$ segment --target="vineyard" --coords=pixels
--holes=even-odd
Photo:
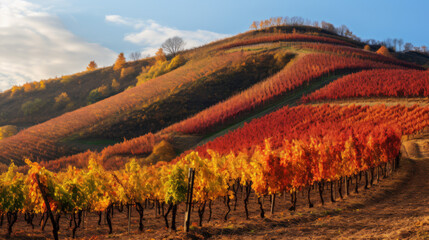
[[[0,94],[0,105],[19,98],[19,103],[7,110],[11,112],[27,98],[40,97],[44,83],[51,89],[59,88],[51,93],[49,101],[76,101],[74,108],[62,109],[62,115],[50,108],[45,116],[39,113],[24,126],[8,126],[16,129],[0,140],[0,225],[8,225],[2,230],[8,238],[16,236],[25,239],[97,237],[109,234],[109,238],[129,237],[132,233],[151,238],[150,233],[181,229],[183,217],[186,223],[183,232],[185,238],[209,238],[206,224],[222,235],[224,231],[235,234],[234,226],[224,226],[234,221],[263,220],[252,224],[286,229],[291,225],[313,220],[317,222],[325,215],[336,217],[332,214],[313,214],[313,207],[339,209],[338,202],[357,196],[374,185],[379,186],[386,177],[404,174],[402,185],[416,172],[423,176],[429,164],[416,162],[428,156],[429,106],[415,105],[409,98],[428,102],[429,71],[414,61],[403,61],[408,55],[383,46],[384,53],[370,51],[381,47],[377,44],[367,45],[352,34],[341,35],[326,28],[303,26],[280,26],[263,28],[181,52],[181,66],[164,72],[174,54],[163,56],[164,62],[154,64],[154,58],[126,63],[127,70],[119,72],[109,67],[50,81],[28,84]],[[281,223],[265,218],[266,212],[300,216],[302,210],[310,213],[303,218]],[[88,92],[102,87],[116,90],[93,102],[87,101]],[[78,97],[69,96],[64,89],[83,80],[89,80],[76,90]],[[422,186],[421,194],[429,187],[413,179],[414,189]],[[357,204],[349,214],[355,214],[366,202]],[[427,223],[413,222],[412,226],[429,226],[429,217]],[[0,120],[11,125],[4,116],[7,112],[0,112]],[[364,103],[371,98],[380,101],[373,104]],[[407,159],[414,151],[420,158]],[[91,76],[106,78],[96,82]],[[33,125],[45,117],[50,120]],[[80,90],[86,86],[91,86],[86,92]],[[351,100],[362,101],[355,106]],[[252,231],[244,226],[241,231]]]
[[[73,134],[88,128],[109,118],[120,119],[121,114],[125,113],[139,107],[143,104],[148,104],[155,101],[164,95],[168,94],[175,88],[181,88],[186,83],[190,83],[199,79],[242,59],[243,55],[240,53],[234,53],[226,55],[204,58],[203,60],[189,63],[182,67],[138,86],[127,90],[119,94],[83,108],[62,115],[45,122],[26,129],[13,136],[0,141],[0,162],[7,163],[13,159],[17,165],[23,165],[25,157],[33,157],[33,159],[42,159],[46,160],[58,158],[66,154],[73,153],[73,149],[62,148],[58,142],[59,140],[69,137]],[[35,137],[40,140],[35,144],[26,144]]]
[[[301,43],[297,45],[299,49],[300,48],[312,50],[319,52],[327,52],[337,54],[343,56],[349,56],[380,62],[397,65],[414,69],[422,70],[426,69],[421,66],[394,58],[374,53],[370,51],[366,51],[361,49],[345,46],[328,44],[313,42],[309,42],[307,43]]]
[[[300,87],[307,86],[313,81],[317,81],[320,78],[327,75],[335,75],[337,72],[379,68],[404,68],[399,66],[369,61],[356,58],[325,54],[307,54],[296,59],[276,74],[258,83],[246,90],[206,109],[189,118],[172,125],[162,130],[157,134],[148,133],[140,137],[135,138],[107,147],[99,153],[100,158],[114,169],[122,165],[127,161],[128,157],[120,157],[126,155],[147,154],[151,152],[154,145],[162,139],[169,139],[168,135],[174,132],[186,134],[206,134],[214,128],[218,128],[276,99],[287,94]],[[45,165],[50,169],[57,170],[70,164],[77,166],[81,166],[88,161],[89,152],[61,158]]]
[[[350,98],[369,97],[429,97],[429,71],[409,70],[381,69],[379,70],[368,70],[348,75],[309,95],[303,98],[303,102],[330,100]]]
[[[45,223],[50,218],[52,225],[57,233],[61,215],[69,214],[74,236],[82,220],[83,212],[104,212],[110,233],[114,230],[111,221],[114,205],[134,205],[140,217],[139,229],[143,230],[144,205],[149,201],[157,205],[163,211],[166,227],[176,228],[175,224],[178,205],[185,202],[188,188],[187,173],[189,168],[196,169],[192,203],[197,207],[201,225],[206,206],[217,199],[222,198],[226,199],[224,220],[231,210],[230,201],[236,199],[238,189],[245,189],[243,205],[248,219],[248,197],[252,191],[256,195],[260,208],[260,216],[265,217],[261,201],[262,196],[271,195],[273,200],[277,194],[291,193],[291,211],[296,209],[296,193],[304,191],[308,193],[308,205],[313,207],[310,190],[313,186],[317,186],[322,205],[324,186],[329,184],[331,192],[331,201],[336,201],[332,198],[335,184],[340,195],[349,193],[353,189],[358,192],[359,176],[365,175],[365,189],[377,178],[386,175],[389,169],[395,169],[399,164],[400,139],[402,135],[416,132],[429,126],[429,109],[417,107],[409,108],[399,106],[393,107],[378,106],[370,107],[349,106],[345,107],[323,105],[318,107],[304,106],[290,108],[286,107],[273,113],[253,121],[241,128],[191,151],[184,153],[170,164],[163,162],[149,166],[141,166],[131,159],[122,170],[106,171],[97,161],[96,156],[92,156],[86,168],[80,170],[70,166],[67,171],[54,173],[47,170],[38,164],[25,160],[30,169],[25,175],[18,172],[15,165],[11,164],[8,171],[1,176],[1,190],[0,204],[2,212],[7,215],[10,233],[19,213],[25,215],[28,223],[32,224],[35,214],[43,214]],[[167,218],[171,212],[172,222]],[[350,185],[354,178],[354,186]]]
[[[280,34],[268,36],[254,38],[252,39],[242,40],[230,43],[229,43],[220,47],[219,46],[219,50],[223,50],[232,48],[264,43],[281,42],[294,42],[292,41],[301,42],[318,42],[325,43],[336,44],[354,47],[355,45],[351,44],[351,43],[332,38],[333,37],[325,37],[314,35],[300,34],[294,33],[292,34]]]

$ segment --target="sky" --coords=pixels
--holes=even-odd
[[[124,52],[126,57],[132,52],[141,52],[143,56],[152,55],[166,39],[176,36],[182,37],[186,43],[186,48],[194,47],[249,30],[250,24],[256,20],[263,20],[272,17],[298,16],[315,21],[326,21],[338,26],[344,24],[356,35],[363,39],[384,40],[388,38],[400,38],[417,46],[425,45],[429,47],[429,32],[426,25],[429,21],[429,0],[362,0],[358,1],[344,0],[216,0],[155,0],[123,0],[119,1],[103,0],[0,0],[0,91],[4,91],[14,85],[21,85],[27,82],[57,77],[85,70],[89,62],[93,60],[101,67],[112,65],[120,52]]]

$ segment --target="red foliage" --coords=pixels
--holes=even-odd
[[[318,101],[332,99],[339,99],[361,97],[429,97],[429,71],[410,70],[390,69],[377,69],[375,70],[368,70],[353,74],[348,75],[335,81],[323,88],[303,98],[304,102]]]
[[[148,134],[109,147],[105,149],[99,154],[104,162],[112,164],[115,161],[124,162],[127,157],[119,157],[134,154],[146,154],[150,153],[155,143],[168,138],[168,134],[172,132],[177,132],[193,134],[205,134],[210,129],[235,118],[239,115],[262,105],[267,102],[317,78],[330,73],[333,74],[339,70],[345,69],[386,68],[395,66],[357,58],[346,57],[324,54],[309,54],[299,58],[290,66],[288,66],[275,75],[239,94],[225,101],[204,110],[192,117],[166,128],[156,135]],[[83,154],[60,159],[48,164],[51,165],[58,161],[70,161],[81,162],[80,158],[84,158]]]
[[[333,53],[344,56],[349,56],[381,62],[385,63],[398,65],[402,66],[416,69],[421,70],[425,70],[422,66],[401,60],[395,58],[389,57],[360,49],[351,47],[336,45],[320,43],[302,43],[296,46],[298,46],[305,49],[309,49],[321,52],[328,52]]]
[[[384,126],[388,126],[398,130],[400,134],[409,134],[425,128],[429,126],[429,107],[413,107],[409,108],[402,106],[387,107],[383,105],[371,106],[349,106],[345,107],[337,106],[324,105],[315,107],[311,106],[285,107],[275,112],[258,119],[254,120],[240,128],[195,149],[202,155],[208,156],[206,150],[210,149],[224,155],[234,152],[234,153],[243,152],[251,155],[253,151],[259,147],[264,145],[265,140],[269,139],[273,150],[283,145],[285,140],[299,139],[303,141],[310,141],[310,137],[322,137],[323,139],[338,140],[344,142],[351,136],[355,138],[360,142],[364,142],[369,135],[383,135],[375,132],[374,128],[378,131],[387,131]]]
[[[396,66],[361,59],[325,54],[308,54],[298,59],[292,66],[288,66],[275,75],[243,92],[223,102],[217,104],[203,111],[188,119],[172,125],[161,132],[169,132],[173,131],[185,133],[204,133],[206,130],[230,120],[243,113],[262,105],[276,97],[280,96],[314,80],[328,74],[335,74],[336,71],[343,70],[352,70],[378,68],[391,68]]]

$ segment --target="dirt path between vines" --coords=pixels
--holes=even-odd
[[[212,235],[214,239],[264,239],[381,239],[429,239],[429,158],[418,160],[410,160],[404,164],[403,169],[387,183],[382,183],[369,190],[364,190],[358,195],[342,202],[328,204],[320,210],[315,209],[314,216],[308,215],[308,209],[299,217],[290,219],[272,218],[264,220],[259,220],[258,226],[247,232],[237,231],[236,233]],[[322,214],[325,208],[326,215]],[[251,225],[246,228],[251,229]]]

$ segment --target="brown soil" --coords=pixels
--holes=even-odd
[[[114,234],[108,235],[108,228],[103,220],[101,226],[97,225],[98,216],[90,213],[85,220],[85,228],[77,229],[77,238],[82,239],[228,239],[342,239],[348,238],[359,239],[429,239],[429,174],[429,158],[418,160],[402,160],[400,169],[385,179],[381,179],[379,183],[375,180],[374,185],[368,189],[364,190],[365,177],[362,175],[358,194],[354,193],[354,189],[350,190],[350,195],[346,196],[343,185],[344,200],[340,199],[338,191],[335,195],[336,203],[330,203],[330,192],[326,187],[324,197],[325,203],[322,207],[317,191],[311,190],[311,197],[315,208],[308,208],[306,198],[302,191],[298,193],[297,211],[293,212],[288,211],[290,204],[290,195],[277,196],[275,212],[272,216],[269,211],[270,205],[269,197],[265,197],[264,201],[265,219],[261,219],[259,208],[254,194],[251,195],[249,206],[249,220],[245,220],[242,199],[242,194],[239,190],[237,208],[234,212],[234,200],[230,201],[232,210],[227,221],[222,220],[226,210],[222,198],[214,202],[212,220],[207,223],[208,213],[208,207],[204,216],[203,227],[198,227],[197,207],[192,214],[192,224],[190,234],[183,233],[183,220],[184,204],[179,206],[177,221],[178,231],[174,233],[166,229],[163,218],[155,216],[155,209],[149,209],[145,210],[144,233],[139,233],[137,213],[133,209],[130,234],[127,233],[127,219],[125,211],[121,213],[115,210],[113,221],[113,230]],[[46,227],[45,232],[41,231],[38,224],[40,216],[33,222],[37,225],[34,230],[24,222],[21,214],[14,228],[12,239],[52,239],[50,222]],[[61,221],[60,239],[71,239],[71,231],[68,227],[68,220],[63,217]],[[6,225],[0,231],[0,238],[4,238],[6,231]]]

